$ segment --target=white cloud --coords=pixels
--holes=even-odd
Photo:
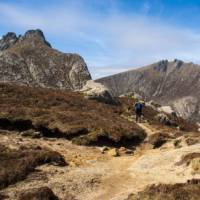
[[[168,24],[153,17],[149,18],[139,15],[134,14],[132,15],[123,13],[111,8],[110,12],[103,13],[92,11],[87,9],[86,5],[80,4],[65,4],[58,6],[54,6],[46,8],[41,8],[40,10],[21,7],[11,4],[0,3],[0,26],[7,24],[14,27],[25,29],[36,28],[40,28],[46,32],[56,37],[61,37],[66,40],[70,40],[75,37],[79,42],[80,46],[83,46],[82,44],[87,44],[87,52],[83,47],[80,51],[84,56],[95,78],[101,76],[118,72],[128,69],[127,66],[131,67],[148,64],[161,59],[170,59],[177,58],[185,60],[190,60],[199,62],[200,42],[200,34],[185,27],[180,27]],[[148,12],[150,8],[150,4],[144,4],[145,12]],[[113,0],[109,2],[113,4]]]

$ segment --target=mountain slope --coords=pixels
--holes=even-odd
[[[24,36],[17,37],[15,33],[9,33],[4,36],[0,41],[0,82],[14,82],[27,85],[36,86],[56,88],[67,89],[74,90],[81,89],[86,82],[91,79],[91,77],[86,64],[82,57],[76,54],[66,53],[62,53],[52,48],[50,44],[46,40],[41,30],[31,30],[26,32]]]
[[[104,84],[111,90],[112,94],[116,96],[130,92],[134,92],[138,93],[148,100],[153,100],[163,105],[171,105],[180,116],[188,119],[198,121],[200,114],[200,66],[196,65],[192,63],[185,63],[179,60],[175,60],[172,62],[166,61],[168,60],[164,60],[148,66],[107,77],[97,80],[99,82]]]

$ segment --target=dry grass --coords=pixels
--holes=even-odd
[[[200,158],[200,153],[198,152],[193,152],[195,153],[190,153],[183,156],[180,161],[175,164],[178,165],[183,165],[184,164],[189,165],[192,160],[196,158]]]
[[[59,200],[59,199],[53,192],[50,188],[46,187],[42,187],[40,188],[36,188],[30,189],[26,191],[22,192],[18,195],[18,200]]]
[[[158,148],[162,146],[164,144],[170,139],[172,139],[172,137],[167,133],[161,133],[159,132],[154,134],[150,136],[149,137],[149,143],[153,145],[153,148]]]
[[[140,192],[136,195],[130,195],[127,200],[199,200],[200,194],[200,185],[198,180],[192,180],[185,183],[178,183],[173,185],[167,184],[151,185],[151,186],[146,188],[144,191]]]
[[[65,166],[66,164],[65,160],[64,159],[59,153],[44,149],[39,148],[33,149],[25,148],[21,148],[18,150],[12,150],[0,144],[0,189],[7,187],[7,186],[16,182],[22,180],[38,166],[43,164],[50,163],[54,163],[57,165],[61,166]]]
[[[25,126],[28,130],[28,127],[42,131],[44,136],[61,137],[65,137],[69,139],[83,135],[87,135],[90,133],[96,133],[98,134],[103,132],[107,139],[112,142],[117,143],[124,138],[132,139],[140,137],[144,140],[145,136],[143,130],[134,123],[129,122],[120,116],[122,110],[121,106],[113,106],[86,99],[85,100],[82,94],[66,91],[55,90],[51,89],[33,88],[22,86],[4,84],[0,84],[0,127],[5,126],[8,130],[9,127],[22,130]],[[4,122],[8,119],[8,123]],[[87,137],[89,140],[91,137]]]

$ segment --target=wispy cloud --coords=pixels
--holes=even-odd
[[[125,70],[131,67],[143,65],[162,59],[168,59],[179,58],[185,60],[193,60],[200,63],[199,55],[200,49],[200,36],[199,32],[183,27],[168,24],[161,20],[154,17],[147,17],[143,15],[135,13],[124,13],[115,8],[115,1],[110,1],[110,5],[109,9],[104,5],[105,1],[101,1],[101,5],[96,5],[106,9],[103,13],[95,8],[91,10],[80,0],[75,3],[49,6],[48,8],[42,7],[40,9],[18,6],[16,4],[0,3],[0,26],[5,26],[9,23],[9,26],[16,27],[20,29],[41,28],[51,36],[61,38],[61,40],[74,40],[78,41],[77,50],[85,57],[86,61],[91,69],[94,78],[111,74]],[[143,6],[144,12],[149,12],[151,8],[147,1]],[[59,49],[59,44],[56,45]]]

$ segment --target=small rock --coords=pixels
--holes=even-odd
[[[31,129],[32,130],[28,130],[21,133],[22,136],[26,137],[37,138],[41,138],[42,136],[42,134],[40,132],[36,131],[35,131]]]
[[[100,149],[102,154],[106,152],[104,151],[108,151],[109,149],[109,147],[105,146]]]
[[[133,150],[129,149],[128,149],[124,152],[127,154],[133,154],[134,153]]]
[[[196,158],[192,160],[191,163],[192,169],[193,169],[195,173],[200,173],[200,158]]]
[[[114,148],[109,150],[107,151],[109,152],[107,152],[109,156],[111,156],[115,157],[119,156],[119,153],[118,149]]]
[[[120,147],[119,151],[125,152],[127,149],[124,147]]]

